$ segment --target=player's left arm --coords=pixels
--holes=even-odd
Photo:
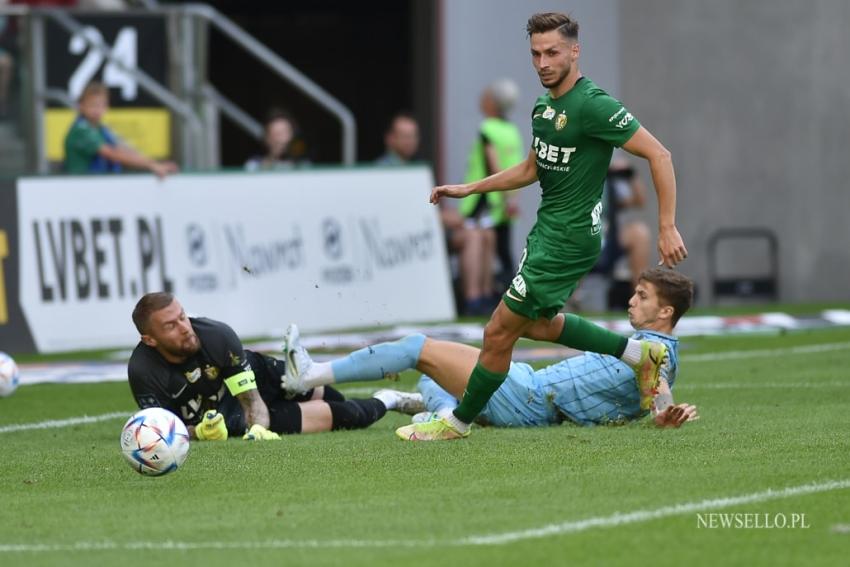
[[[682,426],[685,422],[699,419],[696,406],[687,403],[675,404],[673,399],[672,392],[666,379],[661,378],[659,382],[658,391],[654,399],[654,406],[652,412],[653,419],[657,427],[662,428],[677,428]]]
[[[641,126],[637,130],[622,147],[631,154],[641,157],[649,161],[652,178],[658,198],[659,214],[659,226],[658,247],[661,258],[661,263],[672,268],[687,257],[687,251],[675,223],[676,201],[676,183],[671,154],[645,127]]]
[[[260,425],[264,428],[268,428],[270,424],[270,418],[268,408],[260,395],[258,389],[247,390],[235,396],[242,408],[245,419],[249,429],[254,425]]]
[[[270,423],[269,411],[258,390],[255,375],[240,339],[233,329],[221,322],[214,322],[218,332],[214,335],[219,343],[207,346],[218,355],[218,362],[221,368],[221,376],[227,389],[240,403],[248,429],[244,438],[264,440],[271,439],[279,439],[278,435],[268,430]]]
[[[270,420],[269,411],[258,390],[254,373],[240,344],[236,343],[239,348],[228,352],[235,366],[223,368],[224,382],[229,391],[240,403],[246,423],[249,429],[256,425],[260,426],[265,429],[269,428]]]

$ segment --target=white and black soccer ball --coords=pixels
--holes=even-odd
[[[8,397],[16,390],[19,384],[19,369],[13,358],[4,352],[0,352],[0,397]]]
[[[190,445],[188,430],[182,421],[173,413],[164,409],[155,407],[141,410],[129,418],[122,430],[120,441],[123,455],[133,469],[141,474],[149,476],[160,476],[172,472],[181,466],[187,457]]]

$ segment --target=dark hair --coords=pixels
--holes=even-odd
[[[102,83],[98,81],[90,81],[84,88],[80,95],[78,102],[81,102],[91,96],[109,96],[109,89]]]
[[[139,333],[143,335],[146,333],[150,317],[153,313],[170,305],[174,300],[174,295],[169,292],[152,292],[144,295],[137,303],[132,314],[132,319]]]
[[[394,129],[396,121],[400,119],[404,119],[412,121],[418,125],[418,121],[412,112],[406,110],[402,110],[395,113],[390,119],[387,123],[384,131],[386,135]]]
[[[529,37],[533,34],[538,33],[544,33],[554,30],[558,30],[563,37],[569,40],[577,40],[578,36],[579,26],[578,22],[566,14],[553,12],[546,13],[538,13],[531,16],[528,20],[526,30]]]
[[[671,322],[674,327],[679,320],[688,310],[692,305],[693,301],[694,285],[692,280],[681,273],[668,269],[656,267],[646,270],[640,274],[639,280],[649,282],[655,286],[661,303],[666,306],[671,306],[674,311]]]
[[[295,120],[291,113],[284,109],[277,107],[273,107],[267,111],[263,124],[266,130],[270,124],[278,120],[285,120],[290,123],[294,131],[298,128]]]

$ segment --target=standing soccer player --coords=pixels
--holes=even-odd
[[[648,160],[659,202],[659,231],[658,246],[662,264],[672,268],[688,255],[675,224],[675,180],[670,152],[642,126],[625,107],[581,74],[579,67],[578,22],[561,13],[533,14],[527,25],[533,65],[548,93],[537,99],[532,116],[533,144],[526,161],[474,183],[435,187],[430,198],[435,205],[444,197],[461,198],[471,194],[513,190],[540,180],[542,199],[536,224],[529,233],[517,274],[485,328],[482,350],[459,407],[438,419],[415,425],[408,438],[414,441],[459,439],[468,436],[470,425],[507,376],[514,344],[521,337],[552,341],[577,349],[616,356],[634,368],[643,410],[650,408],[659,380],[659,368],[667,352],[661,343],[624,338],[574,315],[554,319],[583,276],[593,267],[601,250],[601,193],[614,146]]]

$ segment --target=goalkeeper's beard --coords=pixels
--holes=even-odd
[[[197,353],[200,348],[200,342],[196,334],[193,334],[180,341],[179,346],[171,347],[166,347],[165,345],[161,345],[163,349],[167,351],[171,356],[179,358],[187,358]]]

